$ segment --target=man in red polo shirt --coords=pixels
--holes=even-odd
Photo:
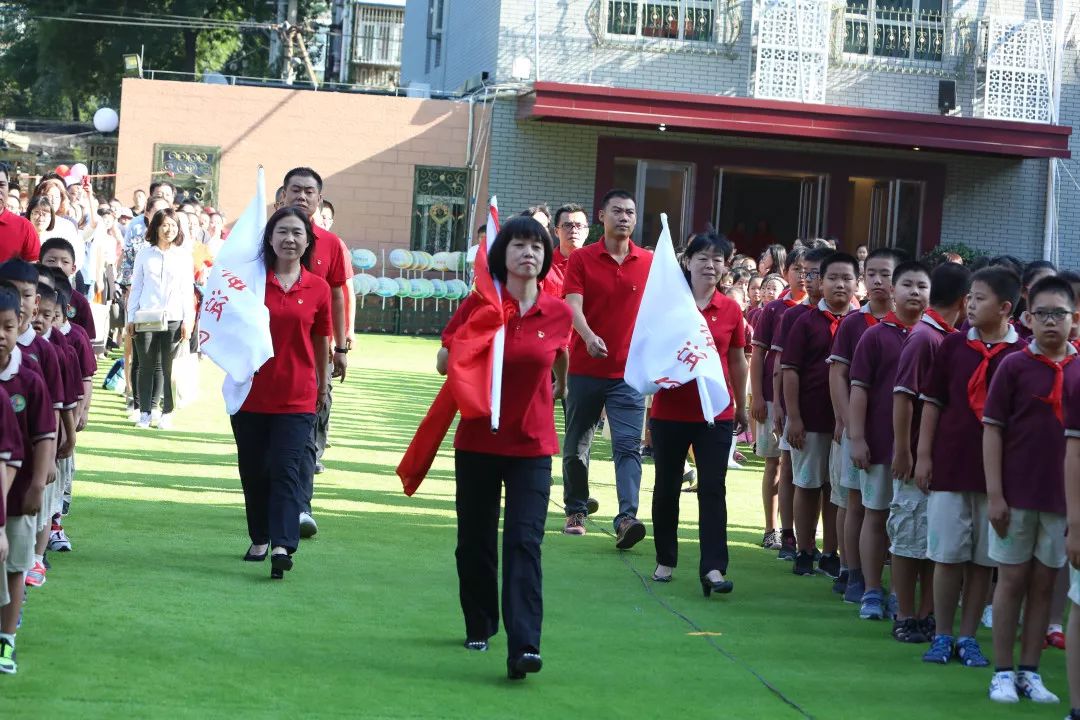
[[[31,263],[38,259],[40,244],[36,230],[27,219],[16,213],[11,212],[4,204],[0,204],[0,263],[18,257]],[[10,186],[11,169],[5,164],[0,162],[0,198],[6,197]]]
[[[572,203],[561,206],[554,214],[554,229],[556,244],[550,269],[542,284],[542,291],[562,299],[564,282],[569,256],[584,245],[588,237],[589,229],[588,218],[582,206]]]
[[[342,241],[337,235],[321,227],[314,217],[321,212],[323,201],[323,180],[315,170],[307,167],[297,167],[288,172],[283,180],[284,205],[301,208],[308,214],[316,240],[311,260],[311,271],[325,280],[331,289],[331,310],[334,345],[332,355],[333,371],[327,376],[345,379],[348,354],[345,291],[347,278]],[[320,458],[325,450],[332,399],[329,380],[324,402],[320,406],[312,437],[310,441],[302,470],[302,479],[306,496],[303,501],[300,522],[301,537],[311,537],[319,530],[312,516],[310,503],[313,493],[313,477],[321,468]]]
[[[645,537],[645,525],[636,519],[641,477],[640,441],[645,411],[645,398],[622,379],[633,329],[653,256],[630,241],[638,219],[633,197],[624,190],[610,190],[600,204],[599,218],[606,232],[598,242],[570,255],[564,280],[564,295],[574,314],[567,399],[563,461],[564,493],[567,518],[564,533],[582,535],[587,514],[597,509],[589,506],[588,467],[592,437],[604,407],[611,433],[619,508],[614,521],[618,549],[628,549]]]

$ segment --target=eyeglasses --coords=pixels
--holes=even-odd
[[[1073,313],[1065,309],[1056,309],[1054,310],[1036,310],[1031,312],[1032,316],[1040,323],[1044,324],[1052,320],[1055,325],[1061,323],[1069,316]]]
[[[821,278],[821,272],[814,270],[809,271],[800,271],[800,275],[808,280],[816,280]]]
[[[581,231],[588,230],[589,226],[586,224],[578,223],[574,223],[566,222],[568,223],[563,223],[558,226],[561,229],[568,232],[577,231]]]

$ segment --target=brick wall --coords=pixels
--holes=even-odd
[[[378,250],[409,245],[415,165],[465,167],[470,108],[466,103],[393,97],[128,79],[124,80],[117,168],[117,196],[127,201],[135,189],[149,186],[155,142],[221,147],[218,205],[233,221],[252,198],[257,165],[265,166],[267,196],[271,200],[287,169],[301,165],[313,166],[324,178],[324,196],[334,204],[337,212],[334,230],[351,246]]]

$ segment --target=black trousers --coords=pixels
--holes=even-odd
[[[299,543],[299,514],[302,501],[301,468],[306,443],[315,419],[314,414],[272,414],[241,411],[230,417],[237,446],[239,471],[244,494],[249,536],[253,544],[282,546],[294,553]]]
[[[712,428],[706,422],[686,422],[651,419],[650,424],[654,452],[655,484],[652,510],[656,563],[671,567],[677,567],[678,545],[677,535],[683,471],[689,448],[693,447],[697,469],[700,559],[698,575],[703,576],[710,571],[717,570],[726,575],[729,559],[727,540],[726,476],[729,449],[733,440],[733,425],[732,421],[716,422]]]
[[[467,640],[486,640],[497,633],[499,622],[498,552],[497,548],[501,489],[506,483],[503,547],[501,608],[508,641],[508,654],[512,658],[526,651],[539,652],[543,611],[541,553],[551,482],[551,457],[523,458],[459,451],[455,455],[458,530],[456,554],[460,601],[465,621]]]
[[[172,413],[174,408],[171,377],[174,354],[179,345],[181,321],[169,321],[166,330],[158,332],[136,332],[133,337],[133,353],[137,363],[137,376],[132,379],[138,383],[137,406],[143,413],[150,413],[153,406],[158,406],[158,396],[154,393],[159,387],[162,394],[160,407],[163,413]]]

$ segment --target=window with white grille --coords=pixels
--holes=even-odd
[[[361,5],[357,7],[353,62],[370,65],[399,66],[401,62],[404,21],[404,11],[400,8]]]
[[[709,42],[717,42],[721,23],[718,0],[606,0],[606,32],[608,36],[620,37],[663,38],[675,40]]]
[[[844,15],[844,53],[872,57],[941,62],[945,54],[946,28],[943,0],[847,0]]]

